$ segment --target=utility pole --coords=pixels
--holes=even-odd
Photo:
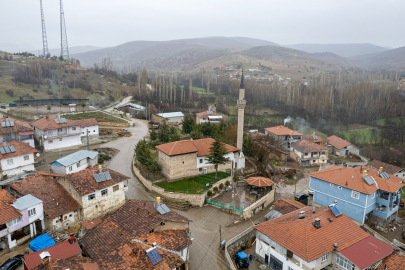
[[[185,266],[186,270],[190,269],[189,268],[188,266],[189,262],[189,245],[191,237],[191,231],[189,231],[189,236],[187,244],[187,247],[186,260]]]
[[[221,229],[221,223],[219,226],[220,240],[220,242],[219,243],[221,249],[222,238]]]
[[[235,194],[234,189],[235,185],[234,181],[233,172],[234,163],[232,160],[231,171],[232,187],[232,208],[233,206],[232,213],[232,220],[234,217],[234,207],[235,209],[234,204],[235,206],[234,199]]]
[[[87,143],[87,149],[89,152],[89,131],[90,130],[86,129]]]

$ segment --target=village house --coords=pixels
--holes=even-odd
[[[26,143],[31,146],[35,147],[34,141],[33,130],[29,123],[10,118],[8,116],[4,116],[0,118],[0,142],[4,140],[9,141],[14,140]]]
[[[219,123],[223,121],[223,117],[217,113],[214,112],[210,110],[202,112],[196,114],[196,124],[198,124],[206,122],[215,123]]]
[[[292,144],[291,145],[291,158],[295,160],[300,163],[304,166],[313,165],[322,165],[328,163],[328,148],[312,142],[303,139]]]
[[[377,169],[383,168],[386,173],[393,175],[402,179],[405,179],[405,169],[386,163],[377,160],[373,160],[367,165],[372,168]]]
[[[304,135],[302,138],[302,139],[318,144],[322,146],[328,146],[329,144],[327,139],[319,135],[314,132],[313,134]]]
[[[273,145],[274,143],[273,141],[269,141],[270,137],[256,130],[251,130],[250,133],[252,137],[255,141],[256,142],[261,145],[267,149],[269,159],[274,159],[280,161],[287,161],[287,158],[289,158],[289,154],[287,151],[283,151],[277,148]]]
[[[205,138],[207,139],[190,140],[178,141],[156,146],[158,153],[158,161],[163,166],[162,173],[169,180],[173,180],[195,176],[199,174],[215,173],[215,165],[208,162],[205,156],[209,155],[210,148],[215,140],[211,138]],[[225,171],[232,168],[232,161],[234,164],[234,168],[244,168],[244,159],[239,158],[240,149],[227,144],[225,144],[228,154],[225,156],[230,160],[227,164],[218,166],[218,171]]]
[[[62,118],[59,116],[48,115],[31,123],[34,128],[34,136],[37,141],[41,147],[43,147],[44,151],[82,145],[81,136],[82,133],[80,125],[77,121],[73,121],[68,119]]]
[[[359,149],[355,146],[349,142],[338,137],[334,135],[331,136],[327,138],[327,139],[329,143],[330,151],[331,154],[334,154],[340,156],[348,156],[349,154],[350,153],[354,154],[358,156],[359,154]]]
[[[404,185],[401,178],[388,174],[383,171],[364,166],[353,168],[338,166],[333,166],[316,172],[310,175],[310,188],[314,191],[313,198],[313,202],[320,205],[327,206],[336,202],[342,211],[351,218],[364,223],[366,219],[371,219],[373,215],[385,220],[397,219],[402,189]]]
[[[84,254],[94,260],[102,269],[137,269],[141,270],[164,269],[184,269],[186,260],[189,253],[187,249],[190,244],[188,223],[192,221],[171,210],[166,206],[160,204],[159,200],[155,201],[129,200],[122,207],[105,219],[95,227],[87,231],[81,240]]]
[[[24,257],[24,270],[28,270],[35,269],[44,269],[41,267],[39,268],[36,266],[41,266],[46,265],[51,262],[57,260],[66,259],[76,257],[77,259],[72,260],[81,260],[78,258],[82,256],[82,251],[79,245],[77,240],[73,237],[73,241],[69,239],[58,243],[48,247],[26,255]]]
[[[303,208],[307,207],[307,206],[298,201],[294,200],[282,199],[278,199],[271,207],[269,213],[265,215],[265,220],[270,220],[281,216],[297,210]]]
[[[386,270],[405,269],[405,256],[399,253],[395,253],[387,257],[383,260],[381,266],[377,269],[380,270]]]
[[[51,163],[51,169],[53,173],[62,174],[69,174],[77,172],[85,169],[88,167],[92,167],[98,164],[98,152],[94,151],[80,150],[76,152],[61,158]]]
[[[6,248],[5,244],[7,243],[9,248],[12,248],[25,241],[37,235],[37,225],[41,227],[38,229],[45,230],[43,207],[42,201],[31,195],[27,195],[20,198],[17,198],[11,194],[6,190],[0,190],[0,246],[2,249]]]
[[[57,180],[79,204],[81,207],[79,215],[82,221],[89,221],[103,216],[106,214],[113,212],[125,203],[125,194],[128,190],[128,180],[130,177],[123,175],[113,170],[99,167],[89,167],[81,171],[67,175]]]
[[[15,175],[21,173],[25,171],[31,171],[35,170],[34,164],[36,155],[40,152],[26,143],[14,140],[6,142],[5,139],[2,144],[0,142],[0,179],[5,175],[10,176]]]
[[[284,126],[274,126],[276,127],[265,128],[265,134],[269,136],[271,136],[278,140],[282,141],[282,147],[289,150],[291,144],[298,141],[302,139],[302,134],[296,131],[290,129]]]
[[[20,182],[11,184],[10,189],[16,192],[20,196],[24,196],[30,194],[41,200],[43,203],[43,210],[45,214],[45,227],[57,231],[69,228],[69,227],[74,225],[80,220],[79,211],[81,207],[79,203],[75,200],[72,197],[56,180],[41,174],[35,174],[37,175],[27,177]]]
[[[333,205],[329,208],[325,207],[314,208],[310,207],[303,208],[271,220],[253,226],[256,230],[256,259],[273,269],[288,270],[315,270],[328,269],[367,270],[381,264],[382,260],[390,255],[394,251],[391,247],[364,231],[346,215],[341,213],[337,205]]]
[[[98,138],[99,136],[99,125],[96,119],[94,118],[89,119],[77,120],[76,123],[78,123],[80,125],[81,129],[81,136],[83,141],[85,141],[87,137],[87,133],[85,132],[88,132],[89,138]]]
[[[126,104],[116,107],[116,109],[123,111],[132,115],[140,114],[138,113],[141,112],[145,111],[145,107],[134,103],[126,103]]]
[[[155,115],[152,115],[152,120],[153,122],[157,122],[161,124],[166,123],[164,124],[177,125],[181,124],[184,118],[184,114],[181,112],[168,112],[166,113],[159,113]]]

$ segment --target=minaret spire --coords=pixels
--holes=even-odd
[[[245,164],[245,158],[242,151],[243,142],[243,138],[244,116],[244,109],[246,105],[245,94],[244,75],[242,69],[242,74],[239,93],[239,98],[237,101],[238,113],[238,117],[237,138],[237,146],[241,151],[240,150],[240,155],[238,158],[237,169],[241,169],[244,168]]]

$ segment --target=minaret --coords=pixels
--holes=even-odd
[[[237,148],[241,149],[241,157],[244,157],[242,153],[243,137],[244,117],[244,109],[246,105],[245,95],[245,91],[244,78],[243,71],[242,69],[242,74],[240,86],[239,95],[239,100],[237,100],[238,114],[238,120],[237,139]]]

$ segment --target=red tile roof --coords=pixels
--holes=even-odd
[[[405,269],[405,256],[400,254],[401,253],[397,253],[389,256],[383,260],[381,267],[380,266],[379,270],[384,270],[385,266],[387,267],[387,270],[394,270]]]
[[[398,190],[404,186],[401,178],[389,174],[390,179],[386,179],[379,176],[378,170],[364,166],[363,166],[361,170],[361,167],[352,168],[336,166],[332,166],[323,170],[313,173],[309,176],[344,187],[354,190],[358,191],[365,194],[370,194],[374,192],[379,189],[385,191],[392,193]],[[378,184],[368,185],[363,178],[363,171],[368,170],[367,174],[370,178],[375,180]]]
[[[351,143],[338,137],[334,135],[331,136],[327,138],[327,139],[330,145],[331,145],[338,149],[341,149],[351,144]]]
[[[84,170],[74,173],[66,175],[65,178],[67,181],[71,182],[74,187],[78,193],[82,196],[92,193],[98,190],[104,189],[110,186],[117,184],[126,180],[130,179],[130,177],[121,174],[113,170],[109,169],[108,170],[112,180],[108,180],[101,182],[96,182],[94,174],[98,174],[98,170],[97,166],[93,167],[89,167]],[[103,172],[108,171],[105,169],[103,169]]]
[[[26,143],[13,140],[9,141],[7,141],[6,144],[8,146],[14,146],[16,152],[9,153],[3,154],[0,153],[0,160],[2,159],[6,159],[18,156],[25,155],[33,153],[38,153],[39,151]],[[0,143],[0,147],[4,147],[4,143]]]
[[[208,114],[207,111],[203,111],[205,112],[196,113],[196,117],[197,116],[200,118],[208,118],[210,116],[221,116],[217,113],[213,112],[212,114]]]
[[[367,236],[369,237],[363,239],[352,245],[344,249],[339,251],[345,257],[361,269],[364,269],[368,267],[386,257],[394,251],[394,250],[385,244],[381,241],[377,239],[372,236]]]
[[[30,194],[35,197],[43,201],[43,206],[45,214],[51,219],[53,219],[59,216],[72,212],[81,208],[80,204],[61,186],[57,181],[53,179],[40,174],[36,174],[38,175],[28,177],[17,183],[13,183],[9,186],[18,193],[24,196]]]
[[[291,144],[291,148],[297,150],[302,153],[319,152],[327,150],[329,150],[330,149],[326,147],[304,139],[303,139]]]
[[[81,126],[82,127],[97,126],[98,124],[97,120],[94,118],[90,118],[92,119],[75,120],[76,124]]]
[[[376,169],[380,169],[380,167],[383,167],[383,171],[384,171],[390,174],[394,174],[402,170],[402,168],[386,163],[376,160],[372,160],[368,165],[368,166]]]
[[[32,132],[33,130],[29,123],[21,121],[8,117],[8,121],[14,121],[14,126],[12,127],[2,127],[1,124],[0,125],[0,134],[12,133],[19,132],[25,132],[29,131]],[[0,119],[0,123],[3,122],[6,122],[6,117],[1,117]]]
[[[272,206],[272,210],[275,210],[279,212],[284,215],[290,213],[299,209],[307,207],[307,206],[295,200],[280,199],[276,201],[276,203]]]
[[[329,141],[325,138],[315,133],[311,134],[305,135],[301,138],[312,142],[327,142]],[[318,139],[314,139],[314,135],[313,137],[314,134],[317,138]]]
[[[87,222],[82,222],[82,226],[89,230],[92,229],[102,222],[102,220],[100,219],[95,219],[95,220]]]
[[[312,207],[307,207],[300,210],[306,212],[304,219],[299,219],[298,211],[293,212],[257,225],[253,227],[306,261],[310,262],[333,250],[334,243],[338,243],[338,251],[342,250],[370,236],[364,231],[348,217],[344,213],[336,218],[328,207],[322,207],[316,208],[316,213],[312,213]],[[320,222],[321,228],[317,229],[312,224],[316,218],[320,218]],[[332,216],[333,223],[327,219]]]
[[[25,264],[28,270],[32,269],[36,266],[41,264],[42,261],[40,257],[40,254],[46,251],[49,252],[52,260],[61,259],[66,259],[71,257],[76,256],[82,253],[77,241],[71,243],[67,240],[62,242],[61,242],[54,245],[30,254],[24,256]]]
[[[100,270],[100,269],[97,264],[91,258],[85,257],[72,257],[67,259],[52,260],[51,258],[51,261],[47,260],[39,265],[33,268],[33,270],[88,270]]]
[[[280,126],[271,127],[269,128],[265,128],[267,131],[272,133],[276,135],[288,135],[295,136],[304,135],[296,131],[290,129],[284,126],[280,125]]]
[[[245,181],[250,185],[260,187],[266,187],[271,186],[275,183],[269,178],[261,177],[262,176],[258,176],[256,177],[250,177]]]
[[[35,121],[31,122],[31,125],[41,130],[51,130],[59,128],[75,126],[80,126],[78,125],[80,124],[75,121],[68,119],[66,119],[66,123],[61,123],[59,124],[54,120],[58,118],[58,116],[48,115]]]
[[[15,209],[11,204],[16,201],[16,198],[6,190],[2,189],[1,191],[0,189],[0,225],[4,224],[7,222],[22,216],[22,214]]]
[[[169,250],[180,252],[186,248],[187,246],[189,236],[188,235],[188,229],[184,230],[166,230],[162,231],[154,232],[144,235],[138,237],[138,239],[143,239],[147,241],[147,243],[151,244],[155,243],[159,246]]]
[[[209,155],[210,148],[215,140],[211,138],[207,138],[203,139],[193,140],[178,141],[161,145],[156,146],[157,149],[170,156],[180,155],[197,152],[198,157]],[[228,152],[234,152],[241,150],[231,145],[224,144]]]

